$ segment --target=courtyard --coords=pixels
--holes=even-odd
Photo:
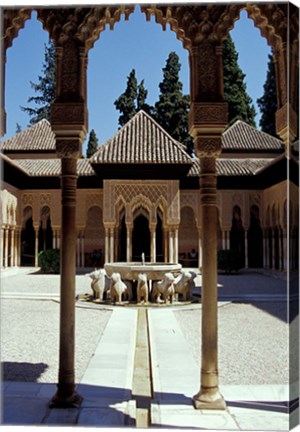
[[[79,393],[85,398],[79,409],[49,409],[47,405],[54,393],[57,381],[59,342],[59,275],[43,275],[35,268],[22,268],[3,271],[1,297],[1,358],[3,374],[3,424],[77,424],[83,426],[139,426],[145,421],[153,427],[187,427],[247,430],[285,430],[289,429],[288,400],[293,400],[293,391],[297,392],[297,330],[298,323],[296,297],[290,292],[289,318],[287,312],[287,291],[283,273],[246,271],[233,275],[218,275],[219,372],[220,388],[227,404],[227,411],[195,411],[190,398],[200,389],[201,300],[188,305],[148,308],[146,318],[148,346],[142,347],[148,349],[149,365],[140,365],[136,354],[140,351],[139,332],[143,331],[139,313],[147,308],[105,305],[76,301],[76,330],[75,375]],[[90,281],[82,270],[76,277],[76,294],[91,293]],[[201,274],[196,279],[195,299],[201,299]],[[290,404],[291,422],[297,413]],[[297,282],[296,275],[291,280],[291,287]],[[142,394],[149,385],[150,394]],[[288,383],[292,383],[290,397]],[[17,416],[15,411],[16,403],[19,408]]]

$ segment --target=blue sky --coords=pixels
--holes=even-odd
[[[182,67],[180,78],[183,84],[183,93],[189,93],[189,80],[188,53],[170,29],[163,31],[161,26],[155,23],[154,18],[147,23],[144,14],[140,14],[140,7],[136,6],[135,13],[130,16],[128,22],[123,19],[117,24],[112,32],[108,28],[100,34],[100,38],[89,52],[88,73],[88,94],[89,130],[95,129],[100,144],[113,136],[117,130],[119,113],[113,103],[126,88],[127,77],[133,67],[135,69],[138,81],[145,80],[145,86],[148,91],[148,103],[153,104],[157,101],[159,92],[159,84],[162,79],[162,69],[165,65],[168,54],[172,51],[176,51],[179,56]],[[13,46],[8,49],[6,67],[6,94],[7,132],[4,139],[15,134],[17,122],[24,130],[30,121],[27,114],[21,111],[20,106],[28,106],[27,100],[29,96],[35,95],[29,84],[30,80],[37,84],[44,59],[44,45],[48,40],[48,34],[43,30],[34,13],[32,19],[26,22],[25,28],[19,32],[19,37],[14,40]],[[239,55],[239,64],[246,75],[247,90],[254,103],[263,93],[263,86],[266,76],[268,56],[270,50],[265,39],[260,36],[259,30],[254,27],[252,20],[248,19],[246,13],[242,12],[240,20],[236,22],[231,34]],[[259,115],[257,115],[255,124],[259,125]]]

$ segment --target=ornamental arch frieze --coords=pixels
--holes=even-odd
[[[131,180],[133,181],[113,180],[104,180],[103,197],[103,220],[106,225],[117,225],[121,209],[125,209],[126,217],[126,223],[133,223],[134,212],[139,206],[143,206],[149,213],[150,223],[156,223],[157,210],[163,214],[164,223],[170,225],[179,225],[180,216],[179,182],[175,180],[161,181],[151,180],[145,181]]]

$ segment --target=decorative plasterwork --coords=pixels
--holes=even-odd
[[[104,212],[103,219],[105,224],[117,223],[118,214],[121,210],[125,210],[126,223],[132,223],[135,211],[140,206],[145,208],[149,214],[151,223],[156,223],[156,215],[158,209],[162,210],[164,215],[164,219],[167,224],[178,224],[180,219],[179,198],[179,185],[178,181],[138,181],[104,180],[104,197],[103,202]]]
[[[31,17],[32,10],[28,8],[23,8],[19,9],[3,9],[3,35],[1,35],[4,40],[4,46],[5,50],[10,47],[13,43],[13,39],[18,36],[19,30],[24,28],[25,21]]]
[[[212,4],[200,5],[178,6],[170,6],[148,5],[141,8],[146,15],[147,20],[150,20],[151,15],[155,15],[156,22],[162,25],[164,31],[169,23],[171,28],[176,34],[178,39],[182,41],[185,48],[189,49],[192,45],[196,45],[206,40],[219,44],[227,37],[228,33],[233,27],[234,23],[239,17],[240,11],[244,5],[234,4],[224,5],[211,3]]]
[[[63,45],[69,37],[77,39],[85,48],[86,52],[93,47],[94,43],[99,37],[100,32],[105,30],[107,24],[112,31],[116,22],[120,21],[121,15],[124,14],[126,20],[134,10],[134,6],[122,5],[116,6],[87,8],[77,7],[79,8],[38,9],[38,17],[43,23],[43,27],[49,31],[51,37],[55,42],[57,46]]]

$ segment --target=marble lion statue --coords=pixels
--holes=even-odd
[[[179,276],[175,279],[174,284],[174,289],[176,294],[181,294],[182,296],[183,301],[187,301],[192,299],[192,293],[195,287],[195,283],[194,279],[195,279],[197,275],[195,272],[189,271],[185,271],[183,270]]]
[[[174,277],[172,273],[166,273],[161,281],[157,281],[153,283],[153,286],[151,295],[152,301],[159,302],[162,295],[162,297],[165,304],[169,298],[170,302],[171,303],[172,303],[175,292],[173,282],[174,284]]]
[[[141,273],[138,275],[137,290],[137,302],[140,304],[143,298],[144,303],[148,303],[148,289],[147,276],[145,273]]]
[[[103,300],[105,292],[107,296],[108,296],[110,288],[111,282],[110,278],[107,275],[104,269],[99,269],[85,275],[92,279],[91,286],[91,288],[93,292],[93,296],[95,300]]]
[[[126,284],[126,283],[121,280],[121,276],[120,273],[116,272],[111,274],[111,284],[110,293],[111,301],[115,303],[117,302],[121,303],[122,301],[122,296],[124,300],[130,298],[131,292],[130,294],[131,289]]]

